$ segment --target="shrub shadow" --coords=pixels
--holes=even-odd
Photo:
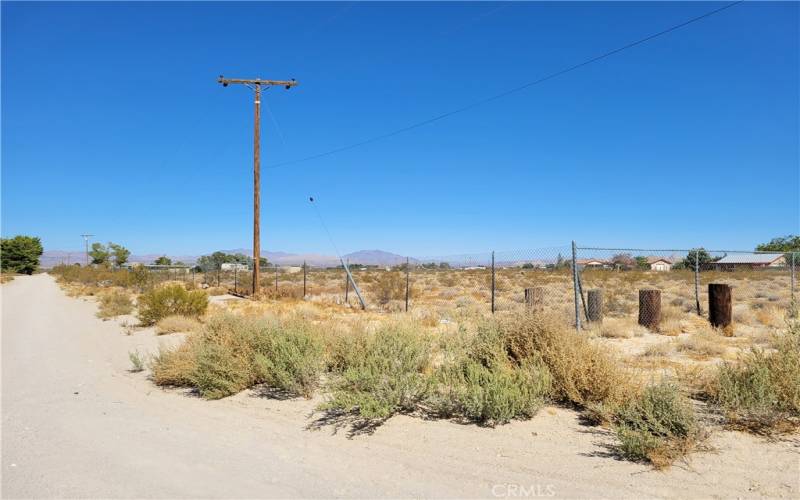
[[[366,419],[353,412],[333,409],[312,412],[309,417],[318,416],[306,426],[306,430],[321,430],[325,428],[330,428],[332,436],[338,433],[341,429],[347,429],[346,436],[350,439],[362,435],[371,435],[388,419]]]

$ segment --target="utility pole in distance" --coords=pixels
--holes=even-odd
[[[253,255],[254,266],[253,273],[253,288],[252,293],[254,298],[258,295],[259,289],[260,267],[260,118],[261,86],[284,86],[287,90],[298,84],[294,79],[289,81],[252,79],[226,79],[221,74],[217,81],[225,87],[231,84],[242,84],[254,90],[255,97],[254,101],[255,107],[254,138],[254,232]]]
[[[88,266],[89,264],[89,238],[93,236],[95,236],[91,234],[84,234],[80,235],[84,238],[85,244],[85,265]]]

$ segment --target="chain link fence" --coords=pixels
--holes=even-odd
[[[397,258],[387,264],[348,262],[351,280],[343,266],[275,265],[262,267],[260,289],[263,297],[272,300],[299,300],[359,308],[363,306],[372,311],[394,313],[407,312],[437,321],[521,311],[548,311],[579,329],[602,323],[603,319],[632,321],[652,331],[678,331],[699,318],[716,322],[709,305],[719,300],[731,302],[729,316],[719,324],[734,322],[745,327],[780,327],[787,311],[793,310],[796,291],[796,270],[800,262],[800,252],[719,251],[702,249],[652,249],[606,248],[565,245],[538,249],[424,257]],[[152,266],[148,269],[156,281],[177,280],[205,288],[213,288],[212,293],[230,293],[245,297],[252,292],[252,271],[242,264],[203,273],[188,267]],[[708,295],[710,284],[721,285],[722,298]]]

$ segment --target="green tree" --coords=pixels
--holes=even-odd
[[[37,237],[19,235],[8,239],[5,238],[0,240],[0,267],[3,272],[12,272],[30,274],[37,270],[39,263],[39,259],[43,252],[43,248],[40,239]]]
[[[165,256],[159,256],[154,262],[155,265],[171,265],[172,263],[171,259]]]
[[[788,235],[786,236],[773,238],[769,243],[759,244],[756,248],[757,251],[794,252],[800,251],[800,236],[796,235]]]
[[[119,267],[128,262],[128,259],[130,255],[130,251],[121,245],[109,242],[108,247],[109,252],[113,256],[114,260],[114,264]]]
[[[104,265],[108,263],[110,255],[110,253],[106,247],[102,244],[98,242],[92,244],[91,250],[89,251],[89,255],[92,259],[92,264],[100,265]]]
[[[689,269],[695,272],[696,262],[699,266],[699,270],[707,269],[707,265],[714,262],[719,259],[714,258],[703,248],[699,248],[690,250],[687,255],[679,264],[678,268]]]
[[[650,269],[650,264],[649,266],[648,260],[646,256],[639,256],[635,257],[636,267],[641,270],[646,270]]]

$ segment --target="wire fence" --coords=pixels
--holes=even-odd
[[[746,327],[780,326],[787,311],[793,311],[800,252],[762,252],[729,250],[604,248],[572,245],[536,249],[427,257],[408,257],[381,264],[349,262],[350,279],[344,266],[274,265],[262,267],[260,289],[262,297],[271,300],[299,300],[357,308],[363,307],[376,312],[410,312],[444,322],[465,317],[525,311],[545,311],[580,329],[612,321],[631,321],[652,330],[680,330],[685,322],[698,319],[715,320],[712,304],[723,300],[721,312],[729,316],[718,323],[722,326],[735,322]],[[207,289],[216,294],[229,293],[243,297],[250,296],[252,289],[252,272],[247,266],[234,264],[206,272],[186,266],[148,266],[153,282],[176,280]],[[719,286],[720,292],[709,292],[711,285]]]

